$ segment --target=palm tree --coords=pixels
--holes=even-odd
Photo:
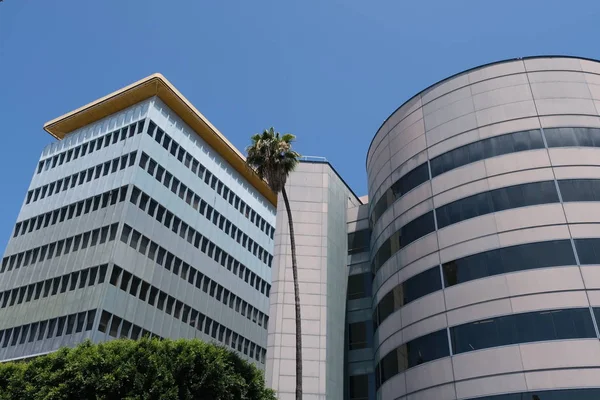
[[[265,179],[275,193],[281,193],[285,204],[288,218],[290,238],[295,299],[296,339],[296,400],[302,400],[302,350],[301,317],[295,241],[292,214],[287,194],[285,188],[285,184],[289,175],[298,164],[300,155],[292,149],[292,142],[296,139],[294,135],[288,133],[281,135],[272,127],[261,134],[256,134],[251,137],[252,144],[246,148],[247,154],[246,163],[254,169],[261,179]]]

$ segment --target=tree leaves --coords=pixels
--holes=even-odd
[[[265,388],[262,373],[253,365],[243,360],[235,353],[223,347],[205,343],[198,340],[162,340],[145,338],[137,341],[122,339],[94,345],[89,340],[72,349],[67,348],[24,362],[0,363],[0,400],[15,399],[31,400],[94,399],[168,400],[185,399],[230,400],[275,400],[274,391]]]

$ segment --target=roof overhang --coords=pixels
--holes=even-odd
[[[277,196],[265,182],[246,164],[244,155],[236,148],[161,74],[156,73],[75,110],[63,115],[44,124],[44,129],[54,137],[60,140],[64,138],[68,133],[120,111],[156,95],[189,126],[211,147],[216,151],[239,173],[273,205],[277,205]]]

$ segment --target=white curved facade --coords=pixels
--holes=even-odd
[[[595,312],[600,316],[600,62],[576,58],[536,57],[492,64],[464,72],[439,83],[412,98],[389,117],[374,137],[367,158],[373,287],[374,336],[373,352],[378,399],[531,399],[534,394],[541,398],[598,398],[600,383],[600,344]],[[587,388],[587,390],[549,394],[545,391]]]

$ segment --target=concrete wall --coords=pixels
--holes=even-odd
[[[298,269],[302,318],[303,364],[303,390],[305,399],[342,399],[344,388],[344,333],[347,247],[346,238],[346,210],[349,204],[359,204],[357,200],[328,163],[301,162],[291,175],[286,186],[293,214],[298,260]],[[267,385],[276,390],[280,399],[293,399],[295,390],[295,322],[294,295],[288,223],[283,200],[280,195],[278,203],[270,313],[266,373]]]

